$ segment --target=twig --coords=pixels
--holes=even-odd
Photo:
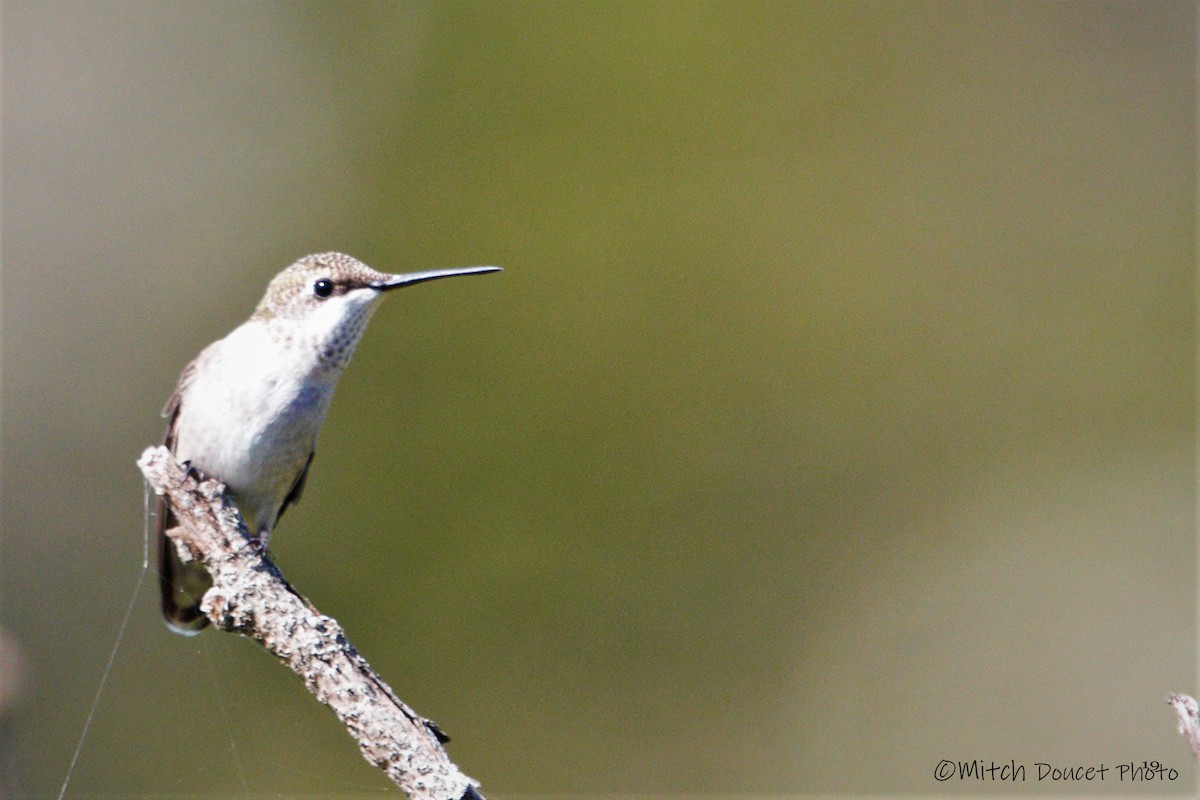
[[[213,585],[204,596],[201,608],[217,627],[255,639],[300,676],[311,693],[335,712],[370,763],[380,767],[412,800],[482,800],[475,781],[458,771],[441,745],[445,738],[435,724],[421,717],[399,699],[350,644],[336,620],[323,615],[289,585],[272,562],[250,544],[250,538],[234,503],[226,497],[224,486],[216,480],[196,481],[163,446],[146,449],[137,463],[156,493],[167,496],[180,526],[166,531],[182,552],[203,562],[212,575]]]
[[[1172,706],[1179,720],[1178,732],[1187,739],[1195,757],[1200,761],[1200,707],[1195,699],[1188,695],[1173,693],[1167,697],[1167,703]]]

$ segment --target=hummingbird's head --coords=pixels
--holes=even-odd
[[[387,274],[374,270],[351,256],[340,253],[323,253],[303,257],[274,277],[251,319],[271,323],[281,336],[309,342],[318,349],[321,361],[329,366],[342,367],[348,362],[380,298],[388,290],[445,277],[499,271],[499,267],[490,266],[459,268],[403,274]]]

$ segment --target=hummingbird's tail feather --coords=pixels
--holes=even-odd
[[[175,633],[190,636],[198,633],[209,624],[209,620],[200,609],[200,602],[204,594],[212,585],[212,580],[207,570],[197,562],[183,562],[173,542],[164,532],[177,523],[165,498],[159,496],[156,517],[156,529],[161,597],[161,608],[167,626]]]

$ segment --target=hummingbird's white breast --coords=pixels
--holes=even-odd
[[[277,335],[270,323],[250,320],[205,350],[198,358],[197,368],[181,396],[176,424],[176,455],[224,482],[233,493],[253,532],[272,527],[283,503],[313,450],[341,371],[340,366],[324,364],[314,343]]]

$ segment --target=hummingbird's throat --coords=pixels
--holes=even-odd
[[[313,310],[306,318],[286,321],[289,331],[287,338],[315,354],[322,369],[340,370],[348,364],[382,295],[372,290],[360,290],[324,303]]]

